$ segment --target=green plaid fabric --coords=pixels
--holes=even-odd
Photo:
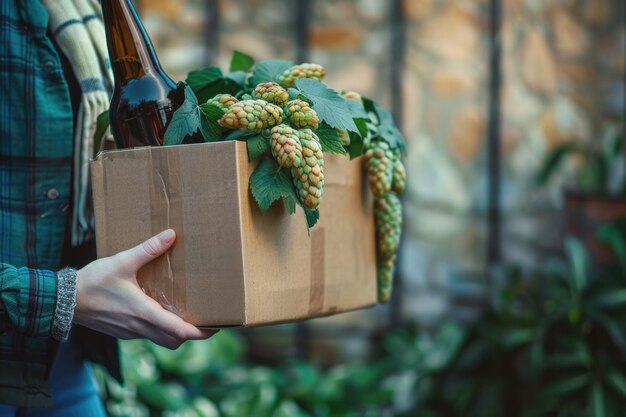
[[[45,404],[48,400],[42,377],[49,354],[48,348],[56,301],[56,271],[59,267],[66,225],[70,189],[73,123],[70,96],[58,54],[46,33],[49,15],[39,1],[25,0],[0,0],[0,403],[9,399],[33,406]],[[15,400],[15,396],[24,394],[25,398]]]

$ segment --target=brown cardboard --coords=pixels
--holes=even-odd
[[[171,226],[176,232],[177,240],[170,252],[140,270],[138,280],[148,295],[195,325],[209,327],[246,326],[291,321],[326,315],[373,305],[376,301],[376,279],[373,213],[370,194],[364,182],[360,161],[351,161],[346,157],[325,155],[325,192],[321,206],[319,223],[308,233],[301,208],[295,215],[288,215],[282,203],[274,204],[267,213],[260,212],[249,190],[249,178],[256,164],[248,162],[245,143],[236,141],[101,152],[91,166],[92,171],[98,253],[100,257],[109,256],[135,245]]]

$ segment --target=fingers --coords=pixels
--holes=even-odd
[[[176,236],[174,230],[168,229],[159,234],[126,251],[121,252],[117,255],[122,258],[122,264],[127,265],[135,271],[137,270],[147,263],[155,259],[165,253],[170,248],[174,241]]]
[[[148,322],[146,327],[150,327],[143,333],[154,342],[171,349],[175,349],[186,340],[197,340],[206,339],[215,334],[218,330],[210,329],[200,329],[185,321],[178,316],[164,309],[150,298],[151,303],[148,313],[145,318]]]

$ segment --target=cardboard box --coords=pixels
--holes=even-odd
[[[144,290],[162,305],[195,325],[209,327],[247,326],[291,321],[321,316],[373,305],[376,301],[376,270],[373,213],[371,195],[365,181],[361,163],[342,156],[325,155],[325,192],[321,206],[319,223],[308,233],[303,213],[299,207],[296,215],[289,215],[281,202],[273,205],[267,213],[260,212],[249,190],[249,178],[256,165],[248,161],[245,143],[236,141],[161,147],[152,147],[102,152],[91,164],[96,222],[98,257],[105,257],[138,244],[170,226],[177,232],[177,240],[170,252],[140,270],[138,280]]]

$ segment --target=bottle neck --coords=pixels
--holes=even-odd
[[[107,41],[112,68],[117,83],[124,85],[130,80],[140,78],[146,75],[160,76],[168,79],[161,67],[149,37],[139,18],[131,0],[101,0]]]

